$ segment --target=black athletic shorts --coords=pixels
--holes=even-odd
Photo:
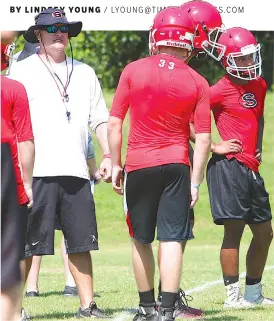
[[[13,160],[11,154],[10,145],[6,143],[1,143],[1,287],[2,291],[11,288],[19,283],[21,279],[20,272],[20,251],[21,241],[20,216],[18,200],[17,187],[14,170]]]
[[[62,231],[62,227],[59,219],[59,215],[60,214],[56,213],[55,228],[55,230],[59,230]]]
[[[262,223],[272,219],[271,210],[269,200],[269,196],[265,188],[263,179],[259,173],[255,173],[240,162],[234,158],[228,160],[225,156],[213,155],[208,164],[207,171],[207,181],[209,193],[212,215],[215,224],[222,225],[226,219],[236,219],[243,220],[248,224]]]
[[[61,224],[59,220],[59,216],[60,215],[56,214],[55,225],[55,230],[62,230],[62,228]]]
[[[194,210],[195,209],[191,208],[189,210],[189,219],[192,221],[194,221]]]
[[[67,252],[69,254],[85,252],[92,250],[98,250],[98,236],[94,200],[90,188],[90,181],[84,179],[70,176],[66,177],[61,176],[59,177],[35,177],[33,181],[33,190],[34,204],[29,219],[29,226],[27,238],[27,243],[33,255],[54,255],[54,240],[56,216],[57,215],[64,235]]]
[[[29,214],[31,210],[27,206],[27,204],[24,204],[19,206],[20,214],[20,227],[21,231],[20,236],[21,237],[20,244],[21,248],[20,249],[20,259],[23,260],[24,260],[26,256],[25,255],[27,239],[28,222]]]
[[[192,146],[190,142],[189,143],[188,148],[189,158],[191,166],[193,166],[193,159],[194,151]],[[192,207],[190,210],[190,220],[193,221],[194,221],[194,210]]]
[[[158,166],[132,171],[125,175],[125,186],[124,205],[125,209],[126,219],[131,237],[145,244],[153,242],[155,235],[155,230],[157,226],[157,239],[160,241],[177,241],[179,242],[189,240],[193,238],[192,230],[190,224],[189,210],[190,202],[190,172],[189,167],[183,164],[168,164],[166,165]]]

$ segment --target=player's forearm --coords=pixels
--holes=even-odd
[[[192,146],[190,142],[189,141],[188,149],[189,159],[191,164],[191,168],[193,165],[193,157],[194,151]]]
[[[195,142],[196,136],[195,131],[195,127],[193,123],[190,123],[190,139],[194,144]]]
[[[108,154],[109,152],[108,138],[107,133],[107,123],[101,123],[96,129],[95,133],[98,140],[100,146],[104,154]]]
[[[33,173],[35,154],[35,150],[34,141],[32,140],[30,141],[26,141],[18,143],[18,145],[19,159],[22,173],[22,177],[24,185],[27,186],[31,187],[32,185]]]
[[[203,134],[196,134],[196,138],[195,145],[193,160],[193,170],[192,175],[191,182],[196,185],[200,185],[202,182],[204,177],[204,173],[207,162],[209,156],[211,144],[211,135],[206,133],[201,133]]]
[[[195,143],[196,138],[195,127],[193,123],[190,123],[190,138],[191,142]],[[212,141],[211,144],[211,152],[215,153],[214,152],[215,148],[217,144]]]
[[[263,140],[264,124],[264,117],[262,116],[259,121],[258,136],[257,148],[261,153],[262,151],[262,144]]]
[[[118,123],[114,120],[112,123],[111,119],[108,123],[108,142],[110,150],[112,165],[114,166],[118,166],[122,167],[121,157],[122,139],[122,124]]]
[[[98,169],[96,163],[96,159],[94,158],[89,158],[87,159],[87,163],[89,170],[90,176],[92,176],[93,177],[97,171]]]

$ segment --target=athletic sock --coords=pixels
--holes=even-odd
[[[175,306],[175,302],[177,301],[177,297],[178,293],[166,292],[162,292],[162,296],[161,307],[164,308],[174,308]]]
[[[246,277],[246,285],[253,285],[257,284],[261,282],[262,277],[254,279],[252,278]]]
[[[239,281],[239,275],[235,276],[223,276],[224,284],[226,286],[233,284]]]
[[[144,307],[150,307],[155,305],[155,301],[154,288],[148,291],[143,292],[139,292],[140,305]]]

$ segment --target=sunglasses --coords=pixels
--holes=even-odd
[[[52,34],[57,32],[59,29],[61,32],[62,33],[68,33],[68,26],[64,25],[66,26],[56,26],[52,25],[54,26],[47,26],[42,28],[42,30],[48,31],[47,32]]]

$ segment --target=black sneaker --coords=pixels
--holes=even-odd
[[[158,317],[158,313],[156,309],[155,310],[155,306],[151,307],[147,307],[139,306],[139,308],[138,313],[134,316],[133,321],[142,321],[146,320],[153,321],[157,321]]]
[[[192,301],[194,299],[190,296],[185,294],[185,292],[181,289],[180,288],[178,299],[175,304],[175,317],[177,318],[190,319],[199,319],[199,320],[203,319],[204,313],[204,311],[200,310],[201,309],[191,307],[188,305],[188,301]]]
[[[29,291],[31,292],[26,292],[25,295],[25,297],[39,297],[39,292],[37,291]]]
[[[76,286],[73,287],[66,285],[64,289],[63,294],[65,296],[78,296],[78,291]]]
[[[107,318],[107,317],[102,310],[98,308],[95,302],[91,302],[88,308],[84,309],[84,310],[80,307],[77,313],[76,317],[79,318],[95,318],[93,317],[100,318]]]
[[[78,296],[78,291],[77,286],[73,286],[73,287],[66,285],[64,289],[63,294],[65,296]],[[93,297],[100,297],[100,295],[98,293],[94,292],[93,295]]]
[[[158,314],[158,321],[174,321],[175,319],[175,308],[163,308],[161,307]]]
[[[180,288],[178,294],[178,298],[176,302],[175,303],[175,318],[192,319],[196,319],[203,320],[204,312],[204,311],[198,308],[193,308],[188,305],[188,301],[192,301],[193,299],[190,295],[186,295],[184,291]],[[159,295],[156,302],[156,308],[159,312],[160,310],[162,298],[161,295]]]

